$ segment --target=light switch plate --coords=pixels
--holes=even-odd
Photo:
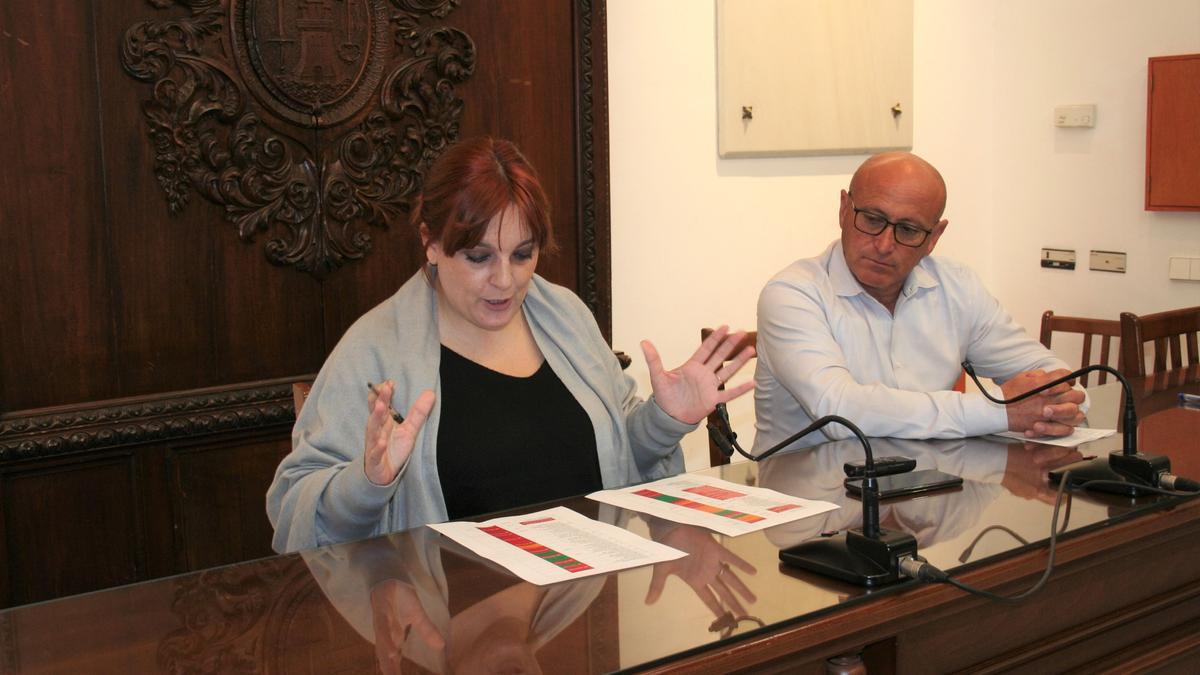
[[[1081,105],[1071,105],[1055,106],[1055,127],[1076,127],[1091,128],[1095,126],[1096,114],[1096,104],[1083,104]]]
[[[1169,257],[1169,278],[1176,280],[1187,280],[1191,279],[1191,267],[1192,259],[1184,257]]]
[[[1075,250],[1047,248],[1041,249],[1041,258],[1040,263],[1042,267],[1047,268],[1074,270],[1076,266],[1076,255]]]
[[[1126,254],[1122,252],[1092,250],[1090,253],[1090,270],[1125,273],[1126,269]]]

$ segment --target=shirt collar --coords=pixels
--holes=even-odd
[[[846,262],[840,238],[832,243],[827,253],[829,260],[827,268],[834,291],[840,296],[854,296],[860,294],[867,294],[865,290],[853,275]],[[920,288],[933,288],[938,286],[937,279],[926,269],[930,262],[926,255],[910,273],[901,290],[901,295],[906,298],[913,296]]]

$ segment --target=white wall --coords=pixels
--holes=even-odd
[[[1018,321],[1035,333],[1041,312],[1114,317],[1121,311],[1147,312],[1200,303],[1200,283],[1167,280],[1167,255],[1200,255],[1200,214],[1143,212],[1146,61],[1148,56],[1200,52],[1200,0],[914,0],[914,150],[941,168],[949,184],[948,229],[937,251],[972,265]],[[608,22],[614,346],[636,355],[641,338],[654,341],[669,367],[684,361],[697,346],[699,327],[723,323],[753,329],[757,293],[769,277],[795,258],[818,254],[836,235],[837,197],[863,156],[719,160],[716,147],[715,6],[707,0],[607,0]],[[1042,270],[1036,260],[1042,246],[1074,248],[1084,262],[1090,248],[1128,252],[1128,274],[1075,271]],[[1099,107],[1095,129],[1056,129],[1051,122],[1055,104],[1094,103]],[[735,427],[748,448],[753,436],[753,406],[748,395],[731,407]],[[703,429],[684,440],[690,469],[708,464]],[[631,369],[643,393],[650,391],[644,363],[637,357]],[[1079,355],[1067,345],[1062,356],[1070,361]]]

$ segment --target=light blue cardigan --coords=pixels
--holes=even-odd
[[[437,326],[437,292],[419,271],[394,295],[362,316],[351,326],[322,367],[292,432],[293,450],[280,464],[266,498],[267,514],[274,528],[273,548],[280,553],[353,540],[448,519],[437,468],[436,450],[441,404],[439,372],[440,342]],[[698,425],[681,423],[664,412],[655,402],[636,398],[634,380],[624,374],[586,306],[570,291],[534,275],[522,306],[535,340],[547,362],[589,416],[595,431],[598,460],[605,489],[677,474],[684,469],[679,439]],[[391,485],[377,487],[366,478],[363,459],[367,412],[367,382],[378,383],[388,379],[396,383],[392,406],[405,413],[422,390],[433,389],[438,398],[419,435],[411,457]],[[512,467],[513,489],[521,490],[521,466]]]

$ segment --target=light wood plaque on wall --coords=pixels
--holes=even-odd
[[[719,155],[725,157],[853,154],[912,148],[913,0],[717,0],[718,117]]]

